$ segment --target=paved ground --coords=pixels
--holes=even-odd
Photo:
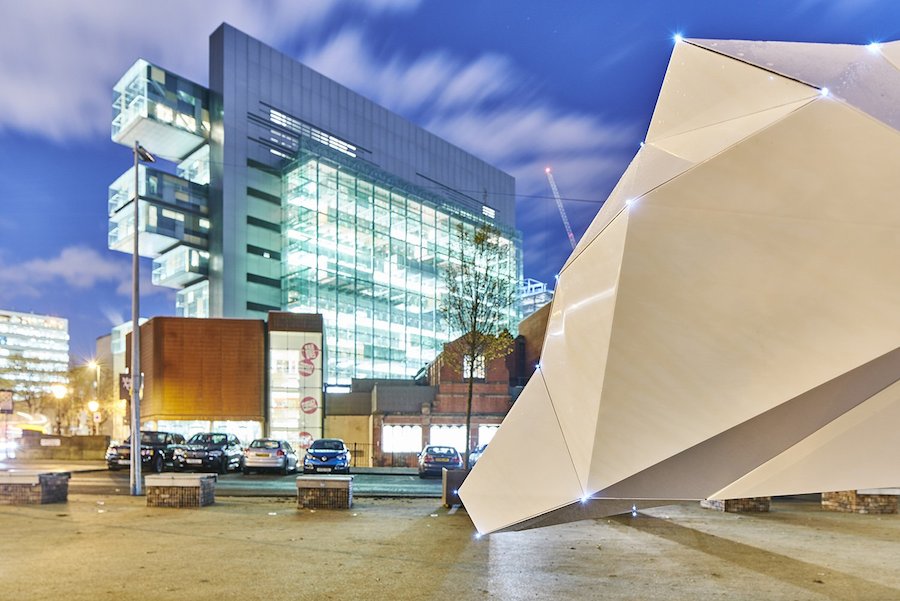
[[[25,601],[53,599],[90,600],[358,599],[375,600],[563,599],[656,600],[900,600],[900,516],[869,516],[823,512],[816,503],[776,501],[770,514],[744,515],[715,513],[692,503],[649,510],[638,515],[476,538],[465,510],[446,510],[434,499],[361,499],[348,511],[299,511],[292,500],[219,497],[215,506],[192,510],[147,508],[142,497],[73,495],[66,505],[0,507],[0,599]]]

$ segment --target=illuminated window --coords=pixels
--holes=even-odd
[[[485,362],[483,356],[479,356],[475,357],[474,366],[474,379],[485,379]],[[470,363],[471,365],[470,357],[463,357],[463,377],[468,380],[470,373]]]
[[[422,448],[422,430],[421,426],[415,425],[384,425],[382,429],[382,453],[420,452]]]
[[[430,431],[429,444],[449,446],[456,448],[460,453],[464,453],[466,448],[465,439],[465,427],[460,425],[432,425]]]

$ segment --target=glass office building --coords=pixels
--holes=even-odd
[[[17,401],[29,395],[50,395],[55,385],[67,385],[69,340],[67,320],[63,318],[0,310],[0,388],[11,389]]]
[[[175,288],[178,316],[265,318],[270,310],[322,314],[325,325],[325,384],[349,384],[352,377],[411,377],[438,354],[442,344],[454,336],[440,316],[440,305],[446,290],[444,275],[460,225],[472,229],[485,222],[498,228],[509,249],[508,258],[497,266],[498,274],[514,283],[521,279],[521,245],[514,214],[515,181],[511,176],[226,24],[210,36],[209,87],[204,87],[140,59],[115,86],[112,138],[129,147],[137,140],[149,151],[172,162],[172,168],[142,166],[139,174],[140,254],[153,258],[153,283]],[[133,174],[126,173],[110,187],[110,248],[130,253],[133,230]],[[520,308],[509,312],[509,324],[514,330]]]

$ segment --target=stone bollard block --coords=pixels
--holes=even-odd
[[[755,497],[753,498],[746,498],[719,500],[712,500],[706,499],[700,501],[701,507],[716,511],[734,513],[762,513],[770,511],[770,507],[771,497]]]
[[[0,504],[5,505],[61,503],[67,502],[68,484],[70,476],[69,472],[48,473],[26,472],[5,472],[0,474]]]
[[[900,489],[891,488],[889,489],[871,489],[827,492],[823,492],[821,503],[823,509],[829,511],[868,514],[898,514],[898,495],[900,495]]]
[[[352,507],[352,484],[353,476],[326,476],[307,475],[298,476],[296,480],[298,492],[298,509],[348,509]]]
[[[195,508],[213,504],[215,500],[215,487],[217,479],[215,474],[167,474],[159,475],[145,476],[146,503],[149,507]]]

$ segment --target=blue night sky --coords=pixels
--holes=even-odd
[[[130,256],[107,250],[107,186],[132,164],[130,150],[110,142],[111,86],[139,56],[206,86],[208,36],[223,20],[281,50],[517,177],[517,219],[524,236],[524,276],[551,282],[571,249],[542,169],[551,164],[577,238],[581,236],[639,146],[649,122],[677,31],[689,37],[867,44],[900,38],[900,4],[884,0],[774,0],[762,2],[675,1],[395,0],[218,1],[214,2],[91,0],[0,0],[0,308],[57,315],[69,319],[72,359],[79,363],[92,356],[96,338],[130,316]],[[150,260],[143,261],[142,316],[174,314],[174,291],[149,286]]]

